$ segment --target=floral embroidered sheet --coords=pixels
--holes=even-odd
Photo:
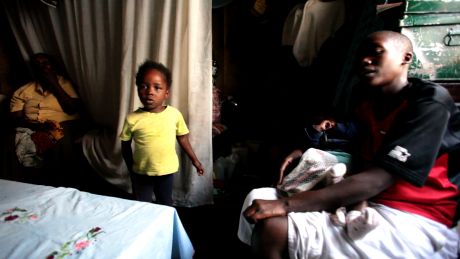
[[[69,188],[57,188],[10,181],[0,179],[0,258],[41,258],[45,259],[66,258],[192,258],[194,250],[175,209],[171,207],[92,194]]]

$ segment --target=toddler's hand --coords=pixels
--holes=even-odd
[[[194,161],[193,164],[196,169],[199,176],[200,176],[204,175],[204,171],[205,172],[203,167],[201,163],[198,161]]]

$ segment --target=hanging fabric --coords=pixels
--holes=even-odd
[[[345,9],[344,0],[327,1],[315,0],[310,0],[305,3],[302,15],[302,18],[298,32],[293,45],[293,53],[300,66],[304,67],[310,65],[316,56],[323,42],[329,37],[343,24],[345,17]],[[295,16],[299,12],[295,11],[291,14]],[[288,18],[287,22],[290,22],[292,18]],[[295,22],[292,26],[296,26]]]

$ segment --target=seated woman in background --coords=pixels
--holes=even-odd
[[[80,104],[77,93],[69,79],[64,77],[65,74],[49,54],[39,53],[31,56],[31,65],[33,72],[34,80],[16,90],[11,98],[10,113],[15,129],[15,153],[20,164],[26,168],[24,179],[18,179],[37,183],[55,185],[73,185],[69,180],[74,176],[71,170],[75,168],[77,156],[75,140],[82,136],[82,128],[80,124]]]

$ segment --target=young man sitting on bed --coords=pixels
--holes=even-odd
[[[338,183],[318,190],[302,192],[287,198],[279,198],[274,190],[266,188],[252,190],[253,203],[243,211],[243,215],[248,221],[255,224],[251,244],[255,253],[264,258],[280,258],[287,255],[291,258],[363,258],[399,257],[422,258],[457,258],[459,236],[453,227],[459,193],[458,183],[451,182],[460,174],[448,171],[449,160],[455,159],[451,154],[460,147],[460,112],[446,90],[440,86],[430,82],[417,79],[408,79],[408,68],[413,56],[411,41],[401,33],[382,31],[371,34],[364,42],[358,59],[363,85],[367,89],[357,109],[358,124],[360,141],[359,150],[353,157],[361,161],[349,177]],[[330,219],[328,211],[332,211],[341,206],[349,206],[364,200],[369,200],[369,204],[378,212],[379,225],[361,239],[353,240],[346,235],[343,228],[335,226]]]
[[[50,55],[43,53],[38,53],[31,56],[30,62],[35,80],[28,83],[15,91],[10,101],[10,113],[16,128],[15,145],[16,157],[24,168],[27,168],[25,176],[18,179],[41,184],[54,185],[69,185],[76,187],[72,179],[76,180],[79,177],[70,172],[76,167],[76,159],[77,155],[75,141],[83,133],[80,117],[80,102],[77,94],[70,80],[64,77],[64,73]]]

